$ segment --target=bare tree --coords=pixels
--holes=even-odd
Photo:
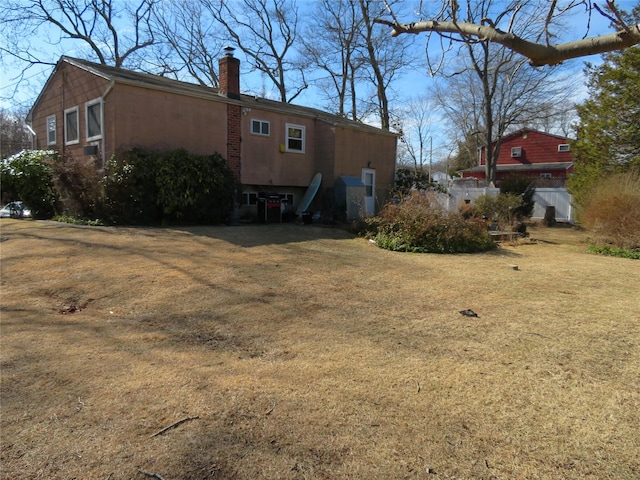
[[[200,0],[208,12],[222,27],[238,48],[250,59],[253,69],[259,71],[270,80],[275,87],[282,102],[291,102],[308,87],[304,77],[304,72],[295,56],[296,52],[294,48],[298,39],[298,10],[295,2],[291,0],[240,0],[233,2],[222,0]]]
[[[411,42],[389,42],[389,37],[375,27],[375,19],[381,15],[387,3],[382,3],[375,0],[359,0],[362,17],[362,30],[361,34],[363,57],[368,66],[367,71],[369,83],[374,87],[375,93],[371,95],[369,103],[371,111],[375,111],[380,120],[381,127],[388,130],[391,124],[390,101],[391,87],[393,80],[399,76],[403,68],[410,64],[413,59],[409,53]]]
[[[11,80],[14,88],[7,98],[12,99],[17,91],[26,87],[34,75],[32,68],[41,65],[55,65],[60,55],[68,54],[70,44],[75,44],[74,56],[86,58],[106,65],[135,68],[143,63],[141,52],[156,43],[150,23],[153,11],[160,0],[4,0],[0,5],[0,60],[5,67],[17,67],[15,76]]]
[[[149,24],[152,12],[159,0],[138,0],[134,3],[126,0],[32,0],[24,1],[6,0],[0,8],[0,17],[3,22],[3,36],[7,46],[0,48],[3,55],[13,57],[30,64],[37,63],[56,63],[33,48],[33,38],[48,38],[51,45],[56,45],[65,40],[76,40],[80,48],[86,49],[91,57],[100,63],[120,67],[135,56],[139,51],[153,44],[155,40]]]
[[[163,2],[161,7],[154,12],[153,27],[159,40],[154,47],[155,57],[152,67],[154,72],[179,78],[183,77],[185,73],[201,85],[205,86],[218,87],[218,62],[220,54],[225,44],[226,35],[222,33],[220,26],[200,2],[189,0],[181,0],[173,2]]]
[[[505,2],[505,7],[498,12],[487,12],[487,16],[473,20],[469,18],[468,12],[475,9],[484,1],[470,0],[463,2],[452,0],[443,0],[440,12],[432,19],[413,22],[400,22],[391,5],[387,7],[391,20],[379,18],[375,22],[391,27],[391,35],[396,36],[407,33],[416,34],[424,32],[434,32],[440,35],[465,41],[474,40],[499,44],[527,58],[532,66],[554,65],[569,59],[620,50],[640,43],[640,24],[628,24],[615,0],[604,0],[605,4],[589,0],[551,0],[541,4],[534,0],[526,0]],[[559,17],[564,17],[579,8],[585,8],[590,15],[596,12],[607,17],[619,31],[605,35],[584,38],[556,45],[550,44],[554,34],[551,27]],[[512,28],[519,16],[525,16],[528,9],[532,8],[536,10],[541,5],[545,8],[545,14],[539,17],[537,31],[528,30],[526,34],[515,32]]]
[[[358,73],[364,63],[358,52],[362,20],[359,6],[351,0],[321,0],[317,4],[307,32],[302,37],[304,48],[303,54],[309,59],[309,64],[320,72],[321,76],[316,83],[324,92],[331,109],[341,115],[358,121],[358,111],[356,87]]]
[[[32,144],[32,133],[26,125],[24,112],[14,112],[4,109],[0,109],[0,159],[3,159],[21,151],[21,150],[30,148]]]
[[[431,130],[432,122],[434,118],[433,113],[433,104],[430,98],[426,94],[421,94],[408,101],[405,108],[402,122],[394,123],[393,127],[399,131],[400,137],[400,145],[408,160],[416,171],[424,169],[425,165],[430,165],[432,161],[432,156],[433,144]]]
[[[486,146],[486,181],[495,181],[496,165],[500,151],[502,138],[506,133],[542,120],[549,113],[549,105],[554,103],[560,106],[571,106],[566,81],[557,68],[527,68],[526,59],[500,44],[465,38],[457,50],[455,69],[447,74],[451,77],[447,82],[445,89],[436,89],[436,96],[439,105],[456,131],[455,141],[462,146],[472,146],[477,136],[479,146]],[[510,25],[510,31],[522,35],[533,27],[545,12],[531,8]],[[492,0],[477,1],[465,14],[465,22],[477,23],[483,18],[487,18],[496,8],[497,3]],[[448,70],[445,63],[440,67],[446,76]],[[472,152],[466,152],[468,158],[472,158]]]

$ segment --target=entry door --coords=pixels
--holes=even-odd
[[[371,216],[375,214],[375,170],[366,168],[362,170],[362,181],[365,187],[365,192],[363,210],[363,216]]]

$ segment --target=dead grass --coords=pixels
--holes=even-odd
[[[145,479],[152,473],[165,479],[491,479],[640,478],[640,269],[637,261],[587,254],[582,232],[567,228],[533,229],[534,242],[504,246],[493,253],[470,255],[423,255],[388,252],[337,229],[292,225],[170,229],[89,228],[52,223],[3,219],[1,223],[1,365],[1,478]],[[152,435],[182,418],[197,416],[157,436]],[[457,311],[470,307],[480,318],[462,317]]]

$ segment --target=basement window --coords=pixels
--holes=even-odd
[[[541,173],[540,176],[541,179],[550,179],[552,178],[552,174],[550,173]]]
[[[247,206],[256,205],[258,202],[258,194],[254,192],[243,192],[242,204],[243,206]]]
[[[570,151],[570,145],[568,144],[559,144],[558,147],[558,152],[566,152]]]
[[[46,118],[47,134],[47,145],[55,145],[57,140],[56,131],[56,115],[51,115]]]
[[[288,152],[305,153],[305,127],[297,125],[290,124],[286,124],[286,151]]]
[[[64,134],[65,138],[65,144],[69,145],[79,143],[79,125],[78,106],[70,108],[64,111],[64,122],[65,130]]]
[[[269,136],[270,132],[270,123],[267,121],[252,119],[251,122],[251,134],[265,136]]]
[[[282,202],[289,206],[293,205],[294,195],[291,193],[280,193],[279,195]]]

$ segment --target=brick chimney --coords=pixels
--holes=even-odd
[[[219,59],[219,92],[229,98],[240,99],[239,74],[240,61],[233,56],[234,48],[228,46],[224,48],[225,54],[222,58]]]
[[[241,183],[241,104],[227,103],[227,147],[226,158],[227,164],[235,176],[237,181]],[[219,61],[219,92],[228,98],[238,100],[240,99],[239,80],[239,71],[240,61],[233,57],[234,48],[230,47],[224,47],[225,55]]]

